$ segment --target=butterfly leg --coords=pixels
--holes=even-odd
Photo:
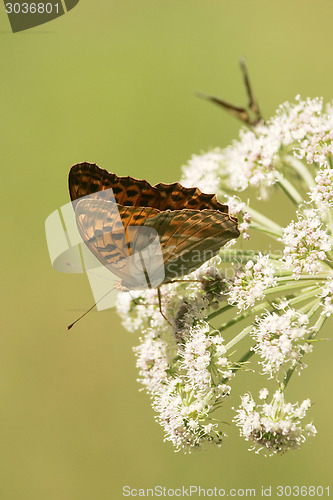
[[[162,304],[160,288],[159,286],[157,289],[159,305],[159,309],[162,316],[167,322],[169,325],[173,327],[173,326],[164,314],[162,310]]]

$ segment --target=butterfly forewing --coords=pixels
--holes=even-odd
[[[159,234],[161,243],[166,270],[165,281],[186,275],[201,266],[201,264],[214,256],[218,253],[219,249],[232,239],[238,236],[238,231],[234,220],[230,218],[225,214],[217,211],[207,210],[200,211],[192,210],[184,210],[171,212],[168,211],[160,213],[145,222],[145,225],[151,226],[155,228]]]
[[[94,164],[84,162],[74,165],[71,169],[69,175],[69,189],[71,200],[73,201],[85,196],[112,188],[112,192],[116,202],[117,203],[124,206],[137,206],[157,208],[159,211],[190,209],[201,210],[206,209],[217,210],[228,214],[228,206],[219,203],[215,194],[207,194],[203,193],[197,188],[185,188],[179,183],[168,184],[160,183],[154,186],[150,185],[146,180],[140,180],[130,177],[121,177],[100,168]]]

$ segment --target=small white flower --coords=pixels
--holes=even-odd
[[[259,391],[259,398],[261,399],[265,399],[267,398],[269,393],[267,388],[264,388]]]
[[[307,438],[316,434],[316,429],[312,424],[308,424],[303,428],[301,421],[305,416],[311,404],[309,400],[304,401],[300,406],[296,404],[285,403],[283,394],[278,390],[274,395],[271,403],[257,406],[252,397],[248,394],[242,397],[242,402],[234,420],[240,429],[240,433],[248,441],[253,442],[258,452],[262,451],[266,455],[282,454],[291,449],[299,449],[301,445]]]

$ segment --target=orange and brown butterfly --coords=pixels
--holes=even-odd
[[[145,288],[135,275],[129,271],[125,263],[129,255],[138,253],[154,239],[154,234],[158,235],[159,244],[164,270],[159,285],[163,284],[190,273],[216,254],[230,240],[239,236],[237,220],[229,215],[228,206],[218,202],[215,194],[204,194],[197,187],[189,188],[184,187],[179,183],[168,184],[160,183],[152,186],[145,180],[139,180],[132,177],[121,177],[100,168],[95,164],[84,162],[72,166],[69,175],[69,190],[75,213],[78,229],[85,243],[98,260],[122,280],[122,285],[128,289],[136,289]]]

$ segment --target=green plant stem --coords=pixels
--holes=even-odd
[[[288,291],[286,292],[291,292],[292,290],[296,290],[300,288],[304,288],[305,289],[307,288],[305,284],[301,282],[297,282],[299,283],[290,283],[285,285],[273,287],[268,289],[263,292],[265,296],[273,294]]]
[[[305,293],[304,293],[294,298],[289,301],[289,305],[293,306],[297,304],[306,300],[310,299],[315,296],[315,295],[319,289],[319,287],[309,287],[312,289]],[[318,299],[314,299],[316,300],[317,303],[318,301]]]
[[[248,210],[252,217],[254,224],[251,223],[251,228],[255,228],[262,231],[268,232],[268,233],[277,237],[281,237],[283,234],[283,228],[278,224],[254,209],[249,207]]]
[[[304,163],[293,156],[288,155],[288,156],[283,159],[284,163],[289,166],[293,168],[303,179],[305,184],[310,187],[314,187],[316,184],[313,177]]]
[[[313,301],[309,304],[308,305],[314,304],[313,305],[309,311],[307,313],[308,317],[310,318],[317,312],[321,305],[320,301],[318,299],[314,301]]]
[[[279,233],[277,233],[268,228],[263,226],[257,225],[255,223],[251,222],[250,229],[256,230],[264,233],[274,238],[274,239],[279,238],[283,235]]]
[[[237,335],[226,345],[226,351],[230,350],[231,348],[248,335],[253,328],[253,327],[254,326],[250,325],[246,327]]]
[[[333,270],[333,263],[330,259],[326,259],[328,260],[325,260],[325,264],[329,266],[331,270],[332,268]]]
[[[278,179],[277,183],[283,191],[296,207],[303,203],[303,199],[299,192],[296,189],[288,180],[279,173],[277,173],[278,177]]]
[[[233,374],[234,373],[239,370],[241,366],[251,358],[255,353],[255,351],[251,350],[249,350],[235,363],[240,366],[238,366],[232,369]]]
[[[207,316],[207,321],[209,321],[214,318],[227,311],[234,308],[236,306],[230,305],[232,304],[227,304],[227,305],[216,311],[215,311]]]
[[[261,302],[260,304],[255,307],[250,308],[245,312],[228,321],[221,325],[218,329],[219,333],[226,329],[243,320],[252,315],[254,315],[269,305],[268,302]]]

